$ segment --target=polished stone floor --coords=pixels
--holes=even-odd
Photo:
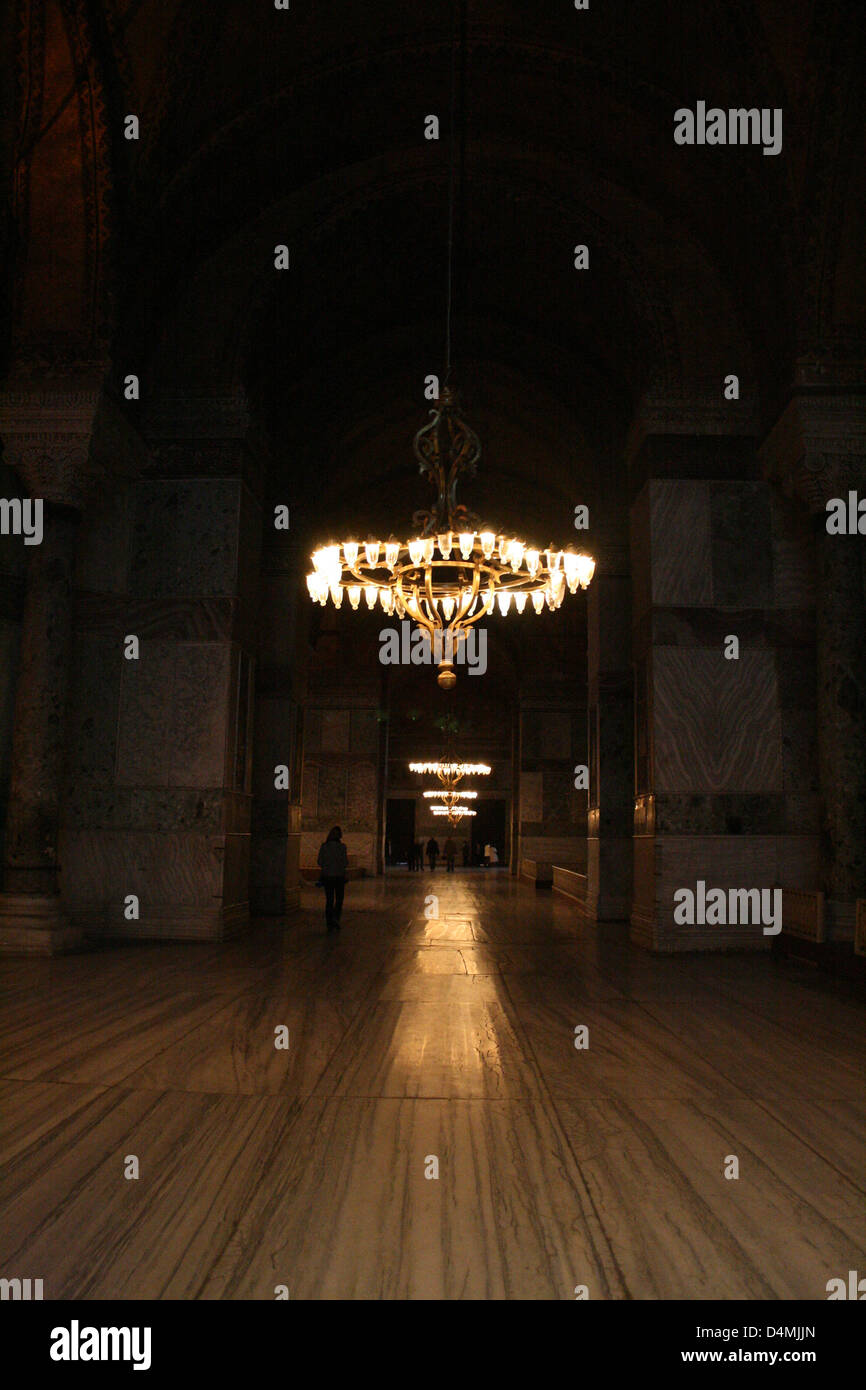
[[[761,956],[654,958],[629,946],[625,927],[578,928],[568,900],[518,885],[506,872],[436,872],[349,884],[340,937],[325,937],[318,890],[306,889],[303,912],[227,945],[140,945],[51,960],[2,958],[0,1048],[0,1276],[43,1278],[45,1298],[272,1299],[283,1284],[292,1298],[573,1299],[578,1285],[593,1299],[825,1299],[827,1279],[866,1269],[864,1010],[852,994],[806,967]],[[425,895],[438,894],[438,919],[424,919]],[[138,1179],[123,1176],[131,1154],[138,1159]],[[588,1048],[574,1047],[579,1026],[588,1028]],[[288,1050],[274,1046],[279,1028],[288,1028]]]

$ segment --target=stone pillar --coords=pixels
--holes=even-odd
[[[59,852],[61,798],[65,756],[67,701],[73,625],[73,576],[80,511],[101,470],[91,451],[92,431],[100,394],[98,388],[38,393],[28,388],[8,390],[0,400],[0,425],[6,462],[15,469],[29,498],[43,504],[42,542],[25,548],[27,558],[4,855],[3,891],[0,895],[0,949],[48,955],[80,946],[83,932],[68,919],[64,897],[64,869]]]
[[[304,580],[306,551],[290,527],[288,532],[275,530],[272,523],[277,505],[288,505],[292,498],[274,494],[266,507],[259,617],[253,774],[252,841],[250,894],[251,910],[255,915],[280,916],[300,904],[301,795],[303,738],[303,697],[306,680],[305,658],[307,615],[301,606],[308,598]],[[288,791],[275,788],[275,766],[287,766],[289,778]]]
[[[830,534],[827,505],[835,497],[847,504],[852,491],[860,501],[866,498],[866,403],[862,396],[817,394],[804,389],[796,394],[761,448],[766,473],[789,496],[799,499],[813,519],[817,589],[816,634],[818,764],[821,808],[821,866],[819,887],[826,893],[825,922],[829,932],[839,937],[853,936],[856,898],[866,896],[866,613],[866,577],[864,533]]]
[[[818,533],[817,554],[818,598],[816,644],[818,687],[818,727],[819,773],[822,796],[824,886],[831,920],[853,930],[855,900],[866,895],[866,595],[864,591],[864,539],[860,536],[829,535],[823,520]],[[866,457],[859,461],[860,496],[866,496]],[[834,488],[830,496],[847,498],[847,489]]]
[[[634,785],[633,742],[633,680],[631,656],[631,584],[627,544],[594,531],[591,549],[596,561],[596,572],[587,592],[588,639],[588,730],[589,804],[587,826],[587,916],[598,921],[628,919],[631,899],[632,867],[632,828]]]
[[[634,619],[636,766],[632,939],[638,944],[664,952],[727,949],[769,950],[773,942],[760,923],[726,915],[718,922],[676,911],[682,889],[698,900],[700,882],[709,890],[806,888],[817,859],[817,809],[811,779],[816,714],[808,674],[814,639],[814,596],[803,550],[807,539],[788,510],[777,507],[771,486],[760,477],[753,415],[714,402],[673,402],[647,409],[633,438],[630,464]]]

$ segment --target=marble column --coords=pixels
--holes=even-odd
[[[41,545],[33,547],[28,566],[21,636],[18,689],[16,698],[4,882],[5,894],[55,896],[58,892],[57,854],[59,809],[72,626],[73,571],[79,516],[75,509],[48,503],[44,505],[44,538]]]
[[[59,853],[60,815],[65,755],[67,701],[73,626],[73,581],[80,511],[100,469],[91,451],[92,430],[101,395],[98,389],[77,389],[47,393],[15,388],[0,397],[0,424],[6,460],[22,480],[23,494],[43,503],[42,542],[28,548],[12,743],[10,783],[4,853],[3,890],[0,894],[0,950],[45,954],[76,948],[82,941],[82,929],[69,921],[63,897],[63,869]]]
[[[817,585],[816,638],[818,758],[821,801],[821,882],[814,884],[825,892],[825,923],[831,934],[841,937],[853,936],[857,898],[866,896],[866,614],[866,548],[862,534],[829,534],[827,504],[836,497],[847,503],[850,492],[866,498],[866,399],[849,392],[830,393],[823,378],[820,391],[807,384],[797,391],[761,447],[765,473],[788,495],[804,505],[813,518]]]
[[[816,632],[819,771],[822,794],[822,837],[824,890],[828,897],[831,917],[837,925],[853,928],[854,903],[858,897],[866,897],[866,596],[864,592],[864,539],[860,536],[828,535],[824,520],[820,520],[817,541],[818,604]],[[866,458],[860,461],[860,479],[866,479]],[[847,498],[847,490],[830,494]]]
[[[633,762],[633,678],[631,658],[631,589],[627,545],[601,539],[593,547],[597,570],[587,592],[588,638],[589,799],[587,853],[587,914],[596,921],[628,919],[631,898],[634,777]]]

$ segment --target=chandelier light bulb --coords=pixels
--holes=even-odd
[[[389,570],[393,570],[398,562],[400,547],[399,543],[395,541],[389,541],[385,547],[385,553],[386,565]]]
[[[346,565],[352,570],[355,566],[358,558],[359,546],[356,542],[348,541],[350,542],[344,542],[343,547]]]
[[[368,584],[364,586],[364,594],[368,609],[372,611],[376,606],[378,595],[378,587],[374,584]]]
[[[438,535],[437,541],[441,555],[445,559],[450,558],[451,551],[453,547],[453,533],[450,531]]]
[[[474,532],[461,532],[459,535],[459,544],[462,557],[465,561],[471,558],[474,542]]]
[[[408,549],[411,563],[416,566],[421,565],[424,552],[424,543],[423,539],[416,538],[408,541]]]
[[[343,588],[339,585],[333,585],[330,591],[332,600],[337,610],[341,607],[343,599]]]
[[[375,569],[379,564],[379,559],[381,548],[381,543],[377,540],[373,540],[365,542],[365,555],[368,566]]]
[[[433,560],[435,551],[435,540],[432,536],[424,539],[423,546],[423,560],[426,565],[431,564]]]
[[[577,556],[578,564],[578,581],[582,589],[585,589],[591,581],[593,577],[595,569],[595,561],[590,557],[583,554]]]
[[[480,533],[479,538],[483,555],[485,559],[491,559],[496,543],[496,534],[490,531],[485,531]]]
[[[508,614],[512,597],[510,592],[506,590],[500,590],[497,597],[500,614],[504,617]]]
[[[455,610],[456,602],[453,596],[447,595],[442,597],[442,609],[446,621],[450,621],[453,616]]]
[[[520,615],[524,612],[529,594],[525,591],[517,592],[513,595],[516,610]]]
[[[540,552],[536,549],[530,548],[526,550],[525,558],[527,570],[531,579],[535,579],[540,567],[541,557]]]
[[[357,584],[348,585],[347,591],[351,607],[354,611],[358,609],[361,597],[361,586]]]
[[[544,606],[545,596],[545,590],[537,590],[532,592],[531,597],[535,613],[540,614]]]
[[[523,562],[525,547],[521,541],[514,539],[509,543],[507,555],[507,561],[514,570],[518,570]]]

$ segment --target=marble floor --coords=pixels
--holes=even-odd
[[[501,872],[406,874],[349,884],[341,934],[324,936],[319,890],[306,888],[301,912],[225,945],[135,945],[60,959],[0,959],[0,1276],[43,1278],[46,1299],[271,1299],[282,1284],[292,1299],[573,1299],[580,1285],[591,1299],[825,1299],[827,1279],[866,1269],[864,1009],[856,994],[803,965],[762,956],[654,958],[629,946],[626,927],[579,928],[566,898],[535,892]],[[438,894],[438,919],[425,920],[425,895]],[[575,1029],[584,1026],[589,1046],[575,1048]],[[288,1048],[274,1046],[279,1029],[288,1030]]]

